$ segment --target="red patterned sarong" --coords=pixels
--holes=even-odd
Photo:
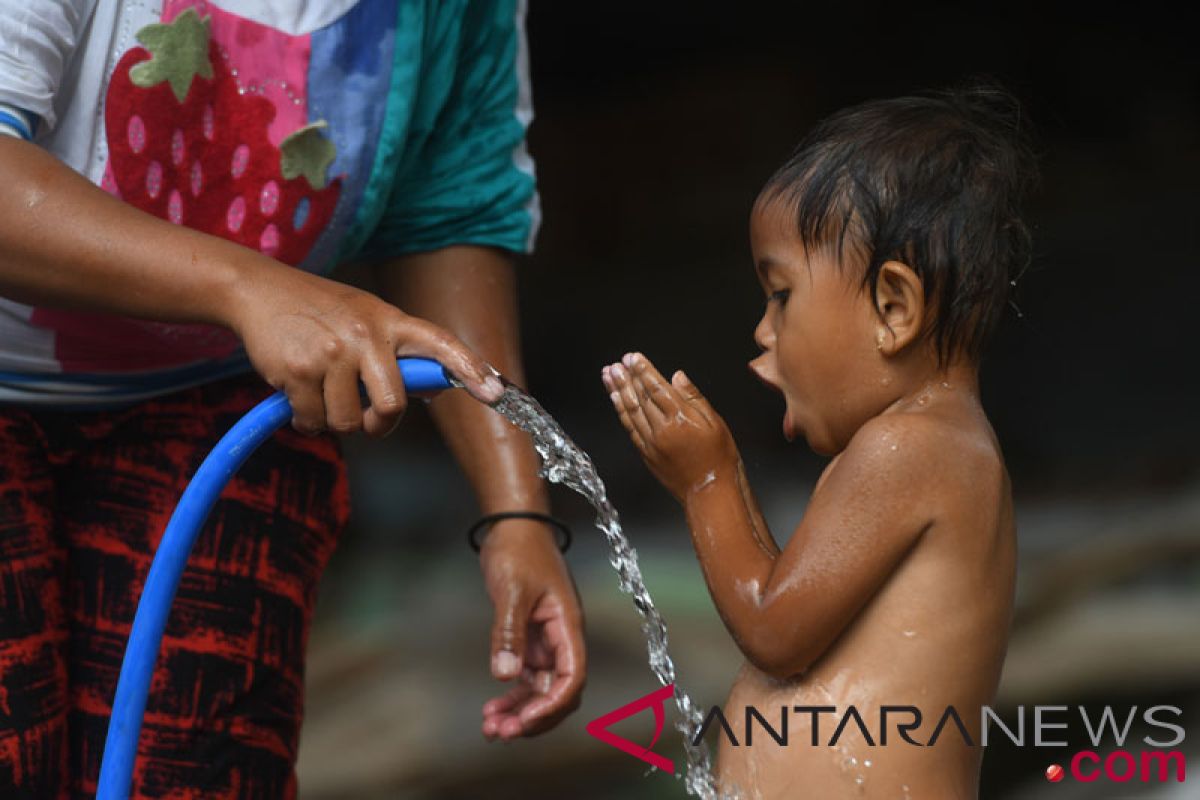
[[[182,489],[219,437],[270,390],[254,375],[183,391],[117,411],[63,412],[0,405],[0,797],[49,799],[93,796],[120,665],[136,606],[155,549]],[[336,441],[328,436],[307,438],[285,427],[252,455],[218,501],[193,549],[170,614],[147,705],[134,777],[133,798],[294,798],[294,771],[303,707],[303,662],[319,577],[333,551],[348,514],[348,484]]]

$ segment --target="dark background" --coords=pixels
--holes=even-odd
[[[1011,4],[987,9],[960,3],[589,3],[534,3],[528,20],[537,118],[529,136],[542,188],[544,224],[537,254],[524,272],[526,347],[532,386],[547,407],[578,418],[579,442],[601,444],[614,430],[597,370],[627,349],[642,349],[666,367],[685,367],[744,438],[763,448],[785,448],[777,429],[782,403],[750,380],[743,364],[757,353],[750,336],[761,310],[761,295],[751,268],[746,230],[750,204],[761,185],[815,120],[863,100],[945,87],[974,75],[994,76],[1024,103],[1040,142],[1043,183],[1028,207],[1037,252],[1007,319],[980,372],[985,400],[1019,490],[1076,491],[1174,483],[1194,473],[1198,440],[1195,305],[1200,287],[1197,224],[1200,170],[1200,52],[1189,27],[1142,6],[1133,14],[1053,14],[1042,4]],[[818,461],[794,448],[795,457],[815,470]]]
[[[628,350],[642,350],[666,371],[684,367],[731,425],[777,538],[785,541],[825,460],[780,437],[781,399],[761,387],[746,370],[763,301],[750,261],[746,222],[756,192],[808,128],[825,115],[856,102],[948,86],[975,75],[996,78],[1020,99],[1037,134],[1042,180],[1028,207],[1036,254],[980,372],[984,404],[1002,444],[1015,489],[1022,560],[1013,643],[998,704],[1181,705],[1194,717],[1200,692],[1200,491],[1197,357],[1200,291],[1200,64],[1192,27],[1156,5],[1054,12],[1044,4],[580,2],[539,0],[528,16],[536,117],[528,138],[537,165],[544,220],[536,254],[521,263],[524,346],[531,391],[595,461],[642,557],[647,583],[664,610],[682,675],[706,706],[722,702],[739,661],[706,592],[677,509],[642,466],[611,412],[598,372]],[[308,797],[525,798],[683,797],[682,789],[582,734],[585,722],[654,688],[629,599],[619,594],[581,500],[558,492],[556,508],[577,526],[570,561],[588,612],[589,681],[583,708],[546,737],[508,747],[481,744],[477,705],[500,690],[485,675],[490,608],[461,533],[474,517],[470,494],[418,409],[401,430],[385,444],[349,441],[356,495],[355,528],[336,557],[322,595],[323,624],[315,631],[301,781]],[[1065,754],[995,747],[985,756],[983,798],[1186,798],[1179,786],[1046,784],[1040,771]],[[421,698],[437,698],[436,711],[422,711]],[[371,726],[345,709],[380,717]],[[375,747],[377,761],[353,761]],[[437,728],[452,708],[456,723]]]

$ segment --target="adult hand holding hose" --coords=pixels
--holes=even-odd
[[[166,322],[203,322],[229,328],[241,338],[257,371],[274,387],[283,390],[296,410],[293,423],[300,430],[364,431],[384,435],[402,415],[407,398],[395,364],[398,356],[424,356],[441,362],[478,400],[497,400],[503,389],[483,360],[445,330],[408,315],[367,292],[295,269],[229,241],[159,219],[107,194],[35,144],[0,135],[0,167],[6,179],[6,191],[0,194],[0,296],[28,304],[117,313]],[[357,389],[361,377],[372,405],[363,410]]]
[[[460,379],[476,398],[489,403],[499,398],[504,388],[485,362],[447,331],[429,322],[410,316],[367,292],[279,265],[270,265],[248,273],[233,291],[235,298],[227,322],[243,342],[255,368],[272,386],[286,394],[293,410],[292,425],[301,432],[315,433],[327,428],[340,434],[361,431],[380,437],[395,428],[406,408],[405,386],[395,365],[398,355],[434,358]],[[364,408],[360,400],[359,380],[365,387],[370,405]]]

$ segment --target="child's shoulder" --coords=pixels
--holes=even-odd
[[[971,487],[996,486],[1005,480],[1005,467],[995,435],[980,409],[946,404],[938,407],[922,407],[913,410],[895,409],[871,418],[857,430],[844,450],[829,465],[818,484],[838,473],[840,480],[855,481],[869,480],[881,490],[892,489],[925,496],[971,493]]]

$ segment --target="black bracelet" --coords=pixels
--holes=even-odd
[[[571,544],[572,538],[569,527],[562,521],[549,515],[538,512],[528,511],[509,511],[491,514],[483,517],[472,526],[467,533],[468,541],[474,551],[480,552],[480,545],[476,540],[476,535],[479,530],[485,527],[489,527],[497,522],[509,519],[530,519],[544,522],[563,534],[563,540],[558,543],[559,551],[565,553]]]

